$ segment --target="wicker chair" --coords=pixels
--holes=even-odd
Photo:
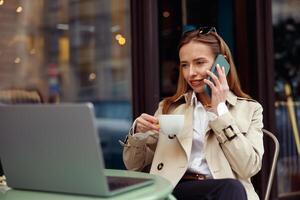
[[[28,90],[16,89],[13,89],[9,90],[0,90],[0,103],[7,104],[11,104],[30,103],[42,103],[43,101],[43,99],[41,95],[38,91],[34,90]]]

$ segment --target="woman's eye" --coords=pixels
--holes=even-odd
[[[185,68],[189,65],[182,63],[184,64],[180,64],[180,67]]]
[[[195,65],[200,66],[204,64],[204,62],[199,61],[195,63],[197,64]]]

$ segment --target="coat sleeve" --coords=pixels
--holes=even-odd
[[[262,131],[263,125],[263,117],[262,112],[263,110],[260,104],[256,102],[254,108],[250,125],[246,133],[242,133],[237,126],[234,118],[229,112],[219,117],[215,120],[209,123],[216,136],[224,153],[234,172],[236,172],[241,178],[247,179],[251,177],[257,173],[261,168],[262,161],[262,157],[264,152],[263,141],[263,135]],[[225,131],[232,132],[229,134],[234,134],[236,135],[232,140],[228,139],[228,133],[226,137]]]
[[[135,123],[133,123],[133,125],[128,134],[126,138],[124,144],[122,141],[121,144],[123,147],[123,161],[127,169],[137,171],[141,171],[151,164],[153,159],[158,139],[158,134],[155,133],[151,131],[149,131],[145,133],[134,133],[134,129]],[[158,109],[155,113],[154,116],[158,116],[161,112],[161,103]]]

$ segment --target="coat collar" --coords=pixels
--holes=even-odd
[[[186,103],[189,102],[191,102],[191,100],[193,92],[192,90],[189,91],[179,96],[175,101],[176,102],[182,99],[184,99]]]
[[[237,101],[237,96],[232,92],[230,90],[227,96],[226,101],[233,106],[235,106]]]
[[[185,93],[178,97],[175,101],[176,102],[184,98],[185,102],[187,103],[191,103],[191,102],[193,91],[189,91]],[[226,101],[233,106],[235,105],[237,101],[237,96],[232,92],[230,90],[227,96]]]

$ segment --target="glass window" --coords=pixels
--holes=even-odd
[[[130,22],[130,1],[108,0],[43,0],[39,1],[23,0],[0,0],[0,91],[6,91],[18,89],[39,91],[45,102],[81,102],[90,101],[94,103],[97,119],[97,123],[103,147],[107,168],[122,168],[121,147],[117,141],[128,132],[132,119],[131,65]]]
[[[274,87],[276,100],[275,104],[276,110],[277,131],[280,144],[280,156],[277,167],[278,192],[280,197],[286,197],[293,196],[300,193],[300,145],[299,132],[300,110],[300,63],[299,59],[300,51],[300,15],[299,11],[300,7],[300,1],[296,0],[272,0],[274,42],[275,72],[275,87]]]

